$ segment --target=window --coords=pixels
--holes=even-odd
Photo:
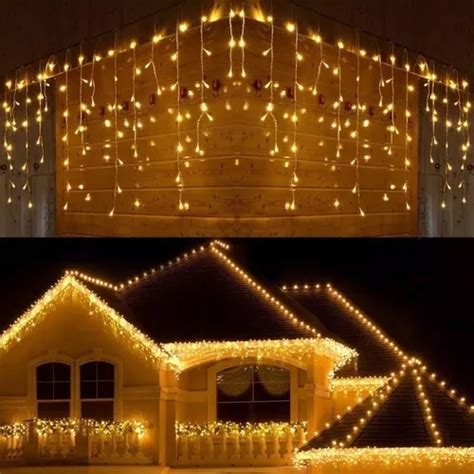
[[[47,363],[36,368],[36,385],[37,415],[39,419],[51,419],[66,418],[70,417],[71,383],[71,369],[69,365],[58,363]]]
[[[248,422],[289,422],[291,418],[290,413],[290,371],[281,368],[265,365],[259,366],[247,365],[233,368],[220,372],[217,376],[217,417],[219,421]]]
[[[80,371],[81,417],[101,421],[113,421],[114,417],[115,377],[115,367],[111,364],[103,362],[91,362],[81,366]]]

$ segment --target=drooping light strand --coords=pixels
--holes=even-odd
[[[407,211],[411,210],[409,194],[409,175],[411,164],[410,154],[412,138],[410,132],[411,119],[412,115],[410,108],[410,92],[414,91],[414,86],[411,85],[410,80],[410,72],[411,68],[408,59],[408,51],[404,49],[405,59],[406,86],[405,95],[405,154],[404,158],[405,178],[403,187],[405,198],[405,207]]]
[[[379,99],[379,108],[383,108],[384,106],[384,99],[383,90],[385,87],[385,83],[383,67],[382,56],[379,48],[378,47],[378,52],[374,57],[373,59],[378,63],[379,69],[379,81],[378,85]]]
[[[336,101],[333,106],[336,112],[336,119],[333,123],[331,127],[336,129],[336,158],[338,162],[341,156],[342,144],[341,140],[342,126],[342,107],[344,100],[343,95],[342,82],[343,78],[342,63],[342,52],[345,46],[344,42],[341,40],[339,40],[337,45],[338,57],[337,66],[333,72],[338,78],[338,97]],[[338,210],[341,204],[340,200],[336,198],[333,204],[336,210]]]
[[[40,150],[40,158],[39,163],[40,165],[44,164],[45,158],[45,152],[43,132],[43,104],[46,100],[47,92],[44,80],[46,75],[42,67],[41,62],[39,68],[38,80],[38,84],[39,92],[37,97],[38,107],[36,115],[36,121],[38,125],[38,137],[36,143]]]
[[[319,61],[317,69],[317,72],[314,84],[312,90],[312,95],[317,96],[319,92],[319,86],[320,80],[322,73],[323,67],[329,70],[329,66],[325,59],[324,52],[324,46],[322,38],[319,33],[315,35],[314,34],[313,39],[319,47]]]
[[[190,207],[189,202],[183,199],[185,190],[185,184],[183,174],[181,159],[184,148],[181,141],[181,124],[183,120],[181,113],[181,82],[180,59],[180,32],[182,29],[179,24],[176,29],[176,50],[173,58],[176,65],[176,81],[172,88],[176,93],[176,119],[177,131],[176,162],[177,170],[176,183],[178,187],[178,192],[179,196],[178,203],[178,208],[181,212],[185,211],[189,211]]]
[[[133,143],[132,148],[133,152],[133,156],[136,160],[139,156],[138,149],[138,127],[137,123],[138,115],[139,103],[136,97],[137,90],[136,89],[137,77],[139,73],[139,70],[137,66],[137,60],[136,53],[137,43],[134,39],[130,44],[130,48],[132,52],[132,93],[130,101],[132,105],[133,109],[133,122],[132,126],[133,138]]]
[[[471,116],[472,104],[470,98],[469,85],[467,81],[463,81],[462,85],[465,93],[466,99],[464,105],[465,119],[464,123],[464,127],[466,135],[465,139],[465,143],[463,146],[463,151],[465,151],[466,159],[466,163],[470,161],[471,149]],[[469,177],[466,180],[466,196],[468,191]]]
[[[362,208],[361,199],[360,167],[360,118],[362,106],[361,103],[361,70],[360,63],[361,59],[360,46],[360,41],[358,36],[358,47],[356,57],[356,128],[355,132],[356,144],[356,156],[352,163],[355,167],[356,171],[356,181],[352,192],[357,196],[357,204],[361,217],[365,217],[365,213]]]
[[[66,55],[66,61],[63,68],[65,73],[65,83],[59,89],[65,94],[65,102],[63,115],[65,127],[65,132],[62,138],[64,153],[65,158],[63,164],[65,175],[65,193],[63,210],[67,211],[69,206],[69,202],[71,189],[71,185],[69,180],[70,162],[69,146],[70,136],[70,122],[69,99],[69,77],[70,65],[69,60],[70,54],[70,50],[67,50]]]
[[[22,126],[24,130],[25,142],[25,154],[24,163],[22,167],[22,171],[25,176],[25,182],[22,189],[28,193],[28,209],[33,209],[32,194],[31,177],[30,173],[31,169],[30,164],[30,150],[29,143],[30,135],[29,112],[31,101],[30,94],[29,96],[30,90],[29,79],[30,78],[26,77],[24,83],[25,92],[24,111],[24,120]]]
[[[438,112],[436,104],[437,100],[436,89],[436,79],[437,79],[434,61],[432,64],[430,78],[431,78],[430,83],[431,85],[429,94],[429,98],[431,102],[431,122],[432,135],[430,143],[430,163],[434,165],[435,163],[434,152],[438,144],[437,135]],[[427,111],[429,111],[429,106],[427,106]]]
[[[266,121],[269,116],[272,120],[274,125],[274,145],[269,154],[273,157],[279,153],[278,136],[279,131],[278,126],[278,121],[274,113],[275,105],[275,95],[274,72],[274,63],[275,27],[272,16],[270,16],[266,19],[270,26],[270,48],[263,52],[264,57],[270,55],[270,63],[269,80],[265,85],[265,89],[268,89],[270,93],[270,98],[266,107],[266,111],[261,118],[262,123]]]
[[[291,200],[285,203],[285,209],[288,211],[296,211],[296,192],[299,181],[298,172],[298,168],[299,162],[297,138],[298,132],[298,125],[299,121],[298,114],[298,97],[300,85],[299,82],[299,61],[303,59],[299,51],[299,31],[298,22],[296,21],[288,30],[294,32],[295,51],[294,66],[293,104],[293,114],[291,118],[293,125],[293,143],[291,149],[293,160],[293,166],[290,184]]]
[[[395,103],[396,99],[395,94],[395,74],[396,58],[393,52],[390,57],[391,72],[391,76],[389,80],[391,88],[391,102],[384,111],[385,114],[389,116],[391,124],[388,128],[390,136],[390,143],[388,147],[386,147],[387,154],[391,157],[393,156],[393,151],[395,136],[399,132],[396,126],[396,108]],[[394,165],[395,164],[391,163],[390,165],[393,169]]]
[[[196,146],[195,151],[197,156],[201,157],[205,154],[201,147],[201,128],[202,120],[206,117],[211,122],[213,121],[213,117],[209,112],[209,108],[205,100],[205,93],[210,87],[210,86],[206,79],[205,68],[205,56],[211,56],[211,52],[205,48],[204,32],[208,19],[206,16],[202,16],[200,26],[200,65],[201,77],[199,86],[200,92],[200,115],[196,124]]]
[[[229,78],[233,78],[234,74],[234,64],[233,55],[236,44],[234,33],[233,25],[233,21],[235,17],[235,13],[231,8],[229,15],[229,32],[230,36],[229,45],[229,69],[228,76]]]
[[[156,53],[156,46],[162,41],[162,36],[155,32],[151,42],[151,53],[149,62],[146,64],[145,69],[152,68],[153,75],[155,83],[155,91],[157,96],[162,96],[162,89],[160,83],[155,57]]]
[[[458,119],[456,128],[460,136],[461,144],[461,158],[459,166],[460,176],[459,188],[463,194],[462,201],[463,205],[467,204],[467,190],[466,173],[467,153],[468,149],[464,141],[465,123],[465,109],[462,96],[459,73],[456,69],[456,81],[451,84],[451,86],[457,93],[457,99],[456,104],[459,111]]]
[[[12,137],[12,120],[13,98],[13,94],[11,90],[12,85],[11,81],[7,81],[5,85],[5,92],[3,106],[5,114],[4,137],[3,145],[5,150],[7,171],[7,178],[5,182],[6,188],[7,205],[12,203],[12,175],[13,169],[12,156],[13,146],[11,141]],[[8,99],[10,94],[10,100]]]
[[[120,164],[119,149],[119,139],[124,136],[119,127],[119,110],[118,95],[119,93],[118,88],[119,84],[118,71],[118,50],[117,52],[118,43],[117,32],[114,38],[114,49],[109,52],[109,57],[112,56],[113,58],[114,69],[113,73],[114,91],[114,102],[112,106],[114,117],[114,182],[113,203],[112,208],[109,214],[110,217],[114,217],[116,211],[118,195],[122,193],[119,183],[119,168]]]
[[[452,169],[452,166],[450,160],[450,143],[449,145],[450,131],[452,124],[450,117],[449,90],[449,80],[450,79],[446,78],[445,83],[445,96],[443,100],[445,107],[445,161],[443,182],[442,199],[441,207],[443,210],[447,209],[447,200],[448,194],[452,188],[449,180]]]
[[[239,42],[239,46],[241,50],[241,62],[242,60],[241,69],[241,76],[242,78],[246,78],[247,76],[245,64],[246,60],[246,50],[245,52],[246,44],[245,40],[246,30],[246,16],[245,11],[246,10],[242,9],[239,14],[239,18],[240,17],[242,21],[241,30],[241,36]]]
[[[81,44],[80,53],[78,58],[79,68],[79,124],[76,130],[76,135],[79,134],[80,138],[81,146],[81,150],[82,156],[85,156],[87,152],[86,153],[85,139],[84,135],[86,128],[84,124],[85,113],[87,109],[87,107],[83,100],[84,94],[84,83],[89,81],[83,78],[84,72],[84,66],[85,58],[82,52],[82,46]]]

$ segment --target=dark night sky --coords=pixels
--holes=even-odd
[[[377,322],[407,351],[422,358],[430,368],[442,375],[450,383],[474,401],[474,380],[471,367],[473,336],[474,265],[473,246],[471,240],[357,240],[353,239],[331,240],[238,240],[230,241],[235,259],[255,276],[281,284],[331,282],[348,295],[357,305]],[[77,268],[116,281],[121,281],[136,272],[142,272],[157,264],[161,264],[205,241],[201,240],[85,240],[20,240],[0,242],[2,261],[0,265],[0,281],[3,295],[0,301],[0,324],[3,328],[22,312],[69,268]]]

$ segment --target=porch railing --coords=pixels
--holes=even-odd
[[[294,451],[305,444],[307,437],[307,428],[305,424],[272,423],[266,424],[252,424],[240,425],[229,423],[198,425],[177,424],[177,466],[282,466],[291,464]]]
[[[31,465],[70,464],[152,464],[152,457],[148,444],[151,427],[143,423],[131,422],[107,423],[88,420],[60,420],[50,421],[32,420],[21,423],[0,428],[0,461],[1,465],[20,464]]]

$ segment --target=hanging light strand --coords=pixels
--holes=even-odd
[[[114,181],[113,204],[112,209],[109,214],[110,217],[114,217],[117,205],[118,195],[122,193],[119,183],[119,168],[120,164],[119,151],[119,139],[123,137],[119,127],[119,112],[118,93],[119,95],[118,86],[118,50],[117,52],[118,43],[117,32],[114,37],[114,50],[109,51],[109,56],[113,56],[114,72],[113,76],[114,86],[114,103],[112,107],[114,115],[114,155],[115,153],[114,162]]]
[[[462,204],[467,204],[467,195],[466,172],[467,153],[468,149],[464,141],[465,125],[465,109],[462,96],[460,80],[459,73],[456,69],[456,81],[452,85],[452,87],[456,86],[457,98],[456,104],[458,107],[459,112],[457,124],[456,128],[460,136],[461,142],[461,158],[459,167],[460,173],[460,179],[459,188],[462,192],[463,195],[462,200]]]
[[[431,82],[430,80],[431,87],[429,96],[431,103],[431,113],[432,131],[432,135],[430,145],[430,160],[431,164],[435,164],[434,152],[438,144],[437,135],[438,112],[436,104],[437,100],[436,89],[436,74],[435,65],[433,61],[431,69]]]
[[[11,81],[7,81],[5,85],[5,91],[3,107],[5,112],[4,137],[4,141],[3,143],[6,155],[7,177],[5,182],[6,188],[7,204],[12,204],[12,186],[13,158],[12,154],[13,150],[12,139],[13,130],[12,119],[12,110],[14,106],[14,101],[13,97],[14,93],[10,92],[12,85]],[[9,99],[9,93],[10,95],[10,102]]]
[[[291,200],[285,204],[285,209],[288,211],[296,211],[296,192],[299,181],[298,174],[298,169],[299,161],[297,140],[298,128],[298,105],[299,81],[299,63],[300,59],[299,46],[299,30],[298,23],[296,20],[295,23],[289,30],[294,29],[295,47],[294,70],[293,101],[293,113],[292,117],[293,127],[293,142],[291,150],[293,155],[293,166],[290,184]]]
[[[176,31],[176,51],[174,56],[176,67],[176,82],[174,86],[176,93],[176,109],[177,135],[176,158],[177,173],[176,182],[178,189],[179,196],[178,205],[178,209],[181,211],[188,211],[190,207],[188,202],[183,199],[185,190],[185,184],[182,169],[181,159],[184,148],[181,142],[181,123],[183,119],[181,112],[181,82],[180,59],[180,27],[178,24]]]
[[[65,177],[65,196],[63,210],[67,211],[69,207],[71,185],[69,180],[70,162],[69,146],[70,136],[70,123],[69,100],[69,78],[70,64],[69,62],[70,50],[67,50],[66,55],[66,61],[64,65],[65,79],[65,84],[60,88],[65,94],[65,107],[63,115],[65,126],[65,133],[62,140],[64,145],[64,153],[65,157],[63,165],[64,165]]]
[[[197,156],[201,157],[205,154],[201,147],[201,128],[202,120],[206,117],[211,122],[213,121],[213,117],[209,112],[209,108],[205,100],[205,91],[211,87],[206,80],[205,69],[205,56],[211,56],[211,52],[205,48],[205,39],[204,37],[205,29],[208,19],[206,16],[202,16],[200,26],[200,69],[201,73],[200,88],[200,115],[196,124],[196,146],[195,151]]]
[[[22,124],[24,130],[25,142],[25,154],[24,163],[22,167],[22,171],[25,176],[25,183],[22,189],[28,193],[28,209],[33,209],[32,196],[32,191],[30,169],[30,150],[29,143],[30,135],[29,112],[31,102],[30,93],[29,79],[27,76],[25,79],[25,90],[24,113],[24,120]]]
[[[162,96],[162,90],[159,78],[158,73],[155,56],[156,54],[156,46],[162,41],[162,36],[155,32],[151,42],[151,52],[150,59],[144,69],[152,68],[153,75],[155,83],[155,89],[157,96]]]
[[[84,83],[87,82],[84,78],[84,64],[85,58],[82,52],[82,46],[81,44],[79,59],[78,57],[79,69],[79,124],[76,133],[80,135],[81,146],[81,150],[82,156],[86,155],[85,137],[84,136],[85,129],[84,122],[85,112],[87,107],[83,100],[84,96]]]
[[[353,191],[353,193],[357,195],[357,204],[361,217],[365,217],[365,213],[362,208],[361,201],[360,169],[360,121],[361,107],[362,107],[360,98],[361,90],[361,69],[360,64],[361,58],[359,33],[357,42],[358,42],[356,58],[357,67],[356,76],[356,129],[355,133],[356,137],[356,157],[352,164],[355,165],[356,171],[356,182]]]
[[[45,158],[45,153],[43,133],[43,104],[46,98],[47,92],[45,83],[43,82],[45,76],[41,62],[39,68],[38,80],[38,84],[39,92],[37,98],[38,103],[38,107],[36,117],[36,121],[38,125],[38,136],[36,144],[40,149],[40,159],[39,163],[40,165],[44,164]]]
[[[405,48],[404,52],[405,56],[405,72],[406,76],[405,93],[405,155],[404,159],[405,177],[405,181],[403,187],[405,198],[405,207],[407,211],[411,210],[409,191],[409,174],[411,165],[410,154],[412,138],[410,132],[411,119],[412,115],[410,109],[410,93],[412,89],[410,82],[410,68],[408,52]]]
[[[443,187],[442,197],[442,201],[441,205],[442,209],[447,209],[447,199],[448,193],[451,189],[451,186],[449,180],[452,168],[450,161],[450,146],[449,141],[450,129],[452,125],[450,118],[449,90],[449,81],[446,77],[445,88],[445,97],[443,100],[445,107],[445,159]]]
[[[270,63],[269,80],[265,85],[265,89],[269,89],[270,93],[270,99],[268,103],[264,114],[261,119],[264,123],[269,116],[272,120],[274,125],[274,144],[273,148],[270,152],[271,157],[279,154],[278,137],[279,131],[277,119],[274,112],[275,106],[275,95],[274,72],[274,51],[275,27],[272,15],[266,19],[270,26],[270,48],[263,52],[263,56],[270,56]]]
[[[241,58],[242,62],[241,67],[241,75],[242,79],[247,77],[245,62],[246,64],[246,44],[245,40],[246,30],[246,16],[245,11],[246,10],[242,9],[239,14],[240,17],[242,21],[241,31],[241,35],[239,43],[239,46],[241,50]]]
[[[322,74],[323,66],[328,70],[329,66],[325,60],[324,53],[324,45],[321,37],[319,33],[314,35],[313,39],[319,48],[319,61],[315,81],[313,86],[312,93],[315,96],[317,96],[319,92],[319,87],[320,79]]]
[[[137,60],[136,53],[137,43],[134,39],[129,46],[132,51],[132,95],[130,101],[132,103],[133,111],[133,123],[132,127],[133,135],[133,156],[136,160],[139,156],[138,149],[138,122],[137,124],[138,116],[139,103],[136,96],[137,92],[137,76],[139,71],[137,65]]]
[[[229,32],[230,36],[229,47],[229,69],[228,76],[229,78],[233,78],[234,74],[234,70],[233,72],[234,67],[233,54],[236,44],[234,33],[233,25],[233,21],[235,17],[235,13],[231,8],[229,16]]]

